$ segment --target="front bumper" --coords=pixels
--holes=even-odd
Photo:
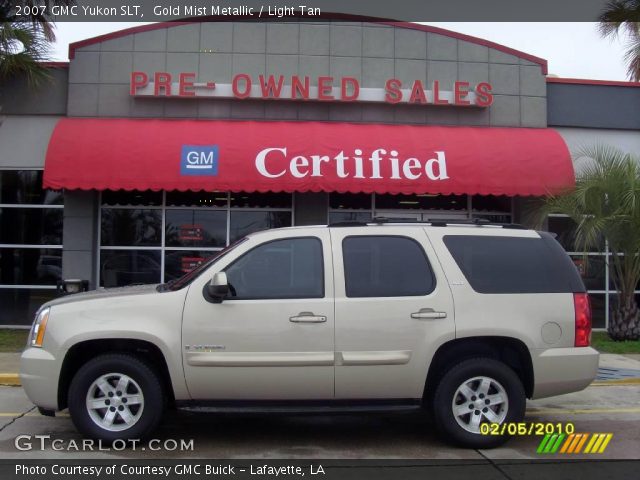
[[[58,393],[59,363],[56,358],[47,351],[41,348],[37,348],[29,347],[23,351],[20,361],[20,377],[23,388],[29,399],[38,407],[48,410],[58,410]]]
[[[568,348],[553,348],[534,351],[532,357],[534,373],[534,389],[532,397],[534,399],[547,397],[579,391],[584,389],[595,379],[598,370],[599,352],[590,347],[570,347]]]

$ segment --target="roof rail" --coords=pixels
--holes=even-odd
[[[342,221],[340,222],[336,222],[328,224],[328,227],[350,227],[365,226],[368,224],[367,223],[355,221]]]
[[[427,223],[433,226],[462,225],[487,226],[495,226],[504,228],[519,229],[527,229],[522,224],[492,222],[489,220],[484,218],[464,219],[455,218],[451,219],[445,219],[441,218],[422,220],[423,221],[415,220],[407,220],[382,217],[373,217],[372,223],[382,224],[385,223]]]
[[[450,225],[454,225],[487,226],[500,227],[508,229],[526,229],[526,227],[520,224],[491,222],[490,220],[482,218],[466,219],[443,219],[439,218],[435,219],[420,220],[384,217],[375,217],[369,222],[347,221],[331,223],[327,227],[354,227],[371,225],[376,224],[428,224],[432,226],[443,227]]]
[[[415,219],[407,218],[397,218],[399,217],[392,218],[380,216],[376,217],[373,217],[370,223],[382,224],[383,223],[427,223],[424,221]]]

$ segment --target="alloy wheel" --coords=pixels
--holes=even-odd
[[[457,423],[465,430],[472,433],[480,433],[480,424],[485,423],[502,423],[507,416],[509,404],[508,396],[504,387],[494,379],[486,376],[477,376],[464,381],[457,389],[453,397],[452,406],[453,415]]]
[[[142,415],[144,408],[144,396],[142,390],[136,381],[127,375],[119,373],[109,373],[99,377],[89,387],[86,398],[86,408],[92,421],[101,428],[113,432],[127,430],[137,423]]]

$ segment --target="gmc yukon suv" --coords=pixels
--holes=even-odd
[[[354,405],[382,408],[398,404],[429,408],[436,428],[451,441],[467,447],[493,447],[507,440],[506,436],[481,435],[482,424],[522,421],[527,400],[583,390],[596,376],[599,354],[590,347],[591,325],[589,301],[577,269],[558,243],[547,233],[515,228],[509,225],[466,225],[435,221],[421,224],[378,224],[301,227],[270,230],[247,236],[176,281],[165,284],[106,289],[71,295],[46,303],[37,313],[30,338],[21,360],[21,381],[28,396],[44,415],[68,408],[76,428],[86,436],[108,440],[147,437],[160,422],[164,408],[203,404],[238,407],[244,405],[346,409]]]

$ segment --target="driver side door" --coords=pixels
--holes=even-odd
[[[240,400],[329,399],[334,397],[334,316],[332,259],[328,229],[314,229],[291,238],[291,232],[269,232],[254,236],[238,248],[239,252],[217,262],[190,286],[183,315],[183,362],[188,389],[193,399]],[[203,291],[215,273],[221,271],[227,274],[230,292],[221,303],[214,303]]]

